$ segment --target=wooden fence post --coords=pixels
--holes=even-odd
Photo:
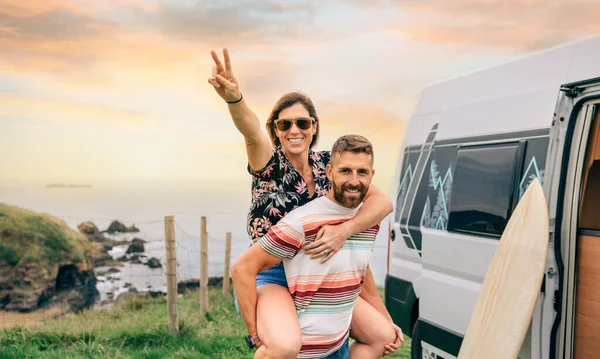
[[[174,220],[174,216],[165,216],[164,220],[165,226],[165,239],[166,261],[167,289],[168,317],[168,325],[170,330],[178,334],[179,332],[177,301],[177,277],[175,235]]]
[[[200,313],[202,316],[206,314],[209,308],[208,289],[208,239],[206,221],[206,217],[202,215],[201,220],[201,235],[200,258],[201,262],[200,281]]]
[[[226,235],[225,257],[225,261],[224,265],[225,265],[224,271],[223,282],[223,290],[224,294],[229,292],[230,284],[230,275],[229,277],[230,265],[231,243],[232,238],[231,236],[231,232],[227,232]]]

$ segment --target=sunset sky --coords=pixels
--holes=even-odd
[[[84,182],[93,184],[108,180],[179,180],[232,182],[248,180],[243,140],[231,122],[227,108],[207,82],[212,66],[210,50],[230,49],[233,68],[245,97],[263,123],[276,99],[285,92],[300,89],[313,98],[322,123],[320,149],[328,149],[340,134],[361,133],[376,145],[376,183],[385,190],[389,188],[406,121],[423,86],[464,73],[495,65],[547,47],[600,34],[600,0],[503,0],[307,1],[69,0],[0,0],[0,181]]]

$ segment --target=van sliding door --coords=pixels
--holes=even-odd
[[[544,188],[549,205],[550,233],[550,244],[545,283],[545,292],[541,296],[535,311],[533,321],[533,343],[534,357],[557,359],[578,359],[574,355],[576,293],[577,289],[576,275],[577,265],[577,235],[583,180],[582,175],[584,168],[589,135],[596,106],[600,99],[600,87],[598,83],[589,83],[565,85],[557,103],[548,152],[547,177]]]

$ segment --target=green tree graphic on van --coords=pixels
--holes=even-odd
[[[436,161],[432,160],[430,168],[429,181],[429,187],[433,188],[434,191],[437,191],[437,196],[436,203],[432,211],[430,198],[428,194],[423,213],[422,222],[422,226],[429,228],[443,230],[447,229],[448,214],[448,205],[450,198],[452,186],[452,175],[451,168],[448,168],[443,178],[441,178]]]

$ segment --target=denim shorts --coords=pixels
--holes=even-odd
[[[287,278],[286,277],[284,268],[283,261],[270,268],[264,271],[258,273],[256,277],[256,287],[266,284],[277,284],[282,286],[288,288]]]
[[[258,287],[265,284],[277,284],[285,288],[288,288],[287,280],[285,274],[283,262],[279,262],[278,264],[264,271],[258,273],[256,277],[256,286]],[[235,291],[233,292],[234,298],[234,303],[237,311],[239,315],[240,313],[239,307]]]
[[[336,352],[335,352],[321,359],[350,359],[349,344],[349,342],[347,338],[345,342]]]

